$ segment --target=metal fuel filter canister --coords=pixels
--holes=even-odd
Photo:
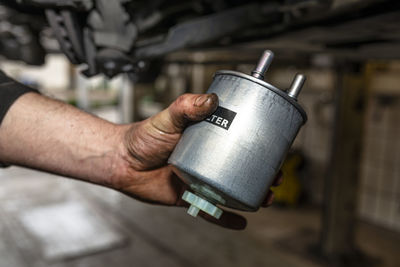
[[[260,206],[301,126],[306,122],[307,118],[305,111],[297,102],[297,97],[305,81],[305,76],[301,74],[296,75],[292,84],[288,90],[284,91],[264,81],[264,74],[273,60],[273,52],[265,50],[254,71],[249,75],[234,71],[218,71],[215,75],[212,83],[207,93],[215,93],[219,99],[219,105],[215,112],[207,118],[186,128],[179,142],[168,160],[177,175],[190,187],[191,191],[186,190],[181,198],[191,205],[187,212],[192,216],[196,216],[200,210],[219,219],[223,212],[217,205],[247,211],[256,211]]]

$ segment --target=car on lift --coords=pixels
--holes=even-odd
[[[400,16],[400,1],[376,0],[278,0],[274,1],[222,0],[97,0],[17,0],[0,2],[0,54],[10,59],[21,60],[29,64],[39,65],[44,63],[46,53],[63,52],[73,64],[83,64],[87,66],[83,72],[88,77],[101,73],[109,77],[122,73],[129,73],[134,76],[139,76],[154,72],[160,61],[167,55],[177,50],[216,47],[225,47],[263,40],[268,40],[272,46],[283,47],[287,50],[315,52],[334,53],[347,57],[399,57],[400,27],[398,20]]]

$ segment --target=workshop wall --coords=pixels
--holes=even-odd
[[[362,172],[359,199],[359,214],[362,219],[385,227],[393,230],[400,231],[400,143],[399,139],[400,133],[400,92],[399,88],[400,80],[398,73],[400,66],[399,62],[393,62],[386,64],[380,64],[378,70],[375,70],[370,83],[372,92],[368,102],[366,130],[366,135],[364,141],[363,159],[361,168]]]

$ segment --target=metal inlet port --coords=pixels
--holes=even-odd
[[[264,75],[267,70],[269,67],[274,57],[274,53],[273,52],[269,50],[265,50],[262,55],[256,67],[252,72],[251,75],[256,78],[263,80],[264,80]]]
[[[297,100],[297,98],[305,82],[306,78],[306,76],[302,74],[296,74],[296,75],[290,87],[287,92],[288,96]]]

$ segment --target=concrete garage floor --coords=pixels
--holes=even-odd
[[[284,210],[272,207],[255,213],[245,213],[248,220],[248,228],[241,232],[226,230],[193,218],[186,214],[184,209],[153,206],[136,201],[111,190],[92,185],[22,168],[13,167],[0,170],[0,267],[32,267],[47,266],[58,267],[71,266],[75,267],[126,266],[255,266],[285,266],[289,267],[312,266],[327,266],[323,262],[311,256],[310,249],[318,240],[319,217],[318,210],[312,209]],[[360,224],[358,235],[358,243],[362,250],[378,259],[376,266],[400,266],[400,258],[399,251],[400,239],[398,235],[367,224]]]

